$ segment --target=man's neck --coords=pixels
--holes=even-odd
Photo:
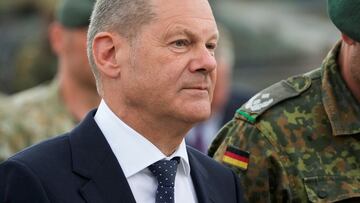
[[[125,118],[128,125],[135,129],[143,136],[156,146],[160,151],[167,156],[169,156],[174,153],[174,151],[178,148],[191,126],[187,127],[180,123],[176,122],[172,122],[169,120],[150,119],[143,118],[141,120],[127,119]]]
[[[97,93],[96,88],[85,87],[79,84],[75,81],[68,77],[59,75],[60,89],[60,93],[64,103],[67,109],[72,115],[76,121],[82,120],[89,111],[94,108],[97,107],[100,102],[100,98]]]
[[[359,81],[355,80],[353,73],[351,71],[352,67],[350,66],[355,65],[355,64],[351,62],[352,59],[350,54],[350,47],[345,44],[347,43],[343,42],[341,46],[341,49],[338,58],[341,74],[347,86],[350,90],[352,94],[359,103],[360,101],[360,86]]]
[[[183,123],[178,120],[171,118],[155,118],[147,115],[153,115],[150,113],[148,114],[144,112],[138,112],[135,110],[128,110],[131,108],[122,106],[117,108],[111,102],[105,99],[110,109],[124,122],[129,126],[135,130],[144,137],[157,147],[161,152],[167,156],[169,156],[174,153],[181,143],[187,133],[191,128],[193,124],[187,123]]]

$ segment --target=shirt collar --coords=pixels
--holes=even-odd
[[[102,100],[94,117],[96,122],[103,133],[117,159],[123,171],[126,178],[127,178],[145,169],[150,165],[162,159],[170,159],[174,157],[180,157],[180,168],[187,176],[190,175],[190,166],[188,158],[186,146],[184,140],[181,143],[179,147],[171,156],[167,157],[154,145],[148,140],[133,129],[116,116],[107,105],[104,100]]]
[[[324,106],[326,112],[330,121],[332,128],[334,136],[343,135],[350,135],[355,134],[360,132],[360,106],[358,102],[354,97],[351,92],[347,87],[342,77],[337,63],[337,59],[341,44],[339,41],[335,46],[330,52],[323,62],[322,69],[322,99]]]

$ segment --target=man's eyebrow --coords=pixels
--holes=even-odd
[[[191,38],[199,38],[196,34],[187,28],[180,27],[176,27],[173,32],[168,33],[171,34],[168,36],[175,35],[186,35],[190,37]],[[218,32],[216,32],[208,39],[218,39],[219,37],[219,36]]]
[[[168,33],[168,36],[181,35],[186,35],[192,38],[196,38],[196,34],[194,33],[190,30],[186,28],[184,28],[180,26],[179,26],[177,27],[176,27],[171,31]]]

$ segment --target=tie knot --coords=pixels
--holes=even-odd
[[[176,157],[170,160],[161,160],[156,162],[148,167],[149,169],[157,179],[158,181],[159,186],[170,187],[174,187],[174,183],[177,170],[177,168],[179,161],[179,157]]]

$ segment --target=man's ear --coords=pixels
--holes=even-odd
[[[356,44],[356,41],[351,38],[345,34],[343,32],[341,35],[342,39],[345,43],[349,45],[353,45]]]
[[[63,35],[64,29],[61,24],[60,24],[57,22],[53,22],[49,25],[48,30],[48,36],[51,47],[53,51],[56,55],[60,55],[62,53],[63,49],[62,47],[63,43]]]
[[[96,64],[98,69],[105,75],[111,78],[115,78],[119,76],[120,76],[120,66],[116,58],[116,50],[117,36],[112,33],[106,32],[100,32],[94,37],[93,44],[92,44],[94,60]]]

